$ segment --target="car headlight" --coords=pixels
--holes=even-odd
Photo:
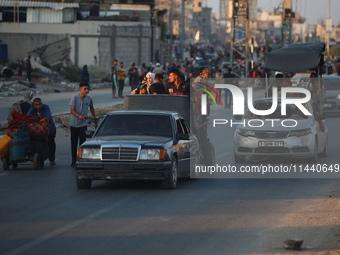
[[[337,97],[337,99],[340,99],[340,94],[338,94]]]
[[[289,137],[298,136],[296,137],[303,136],[307,135],[311,133],[311,129],[305,129],[301,130],[292,131],[289,133]]]
[[[163,149],[142,149],[140,155],[140,159],[143,160],[155,160],[164,159],[166,154],[166,151]]]
[[[246,137],[256,137],[255,132],[255,131],[250,130],[238,129],[237,131],[239,135]]]
[[[78,152],[78,158],[85,159],[101,159],[100,154],[100,148],[80,148]]]

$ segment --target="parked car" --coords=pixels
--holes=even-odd
[[[340,77],[338,76],[329,76],[327,77],[323,77],[326,87],[326,101],[323,106],[324,108],[324,113],[327,114],[335,113],[336,114],[340,114]]]
[[[326,96],[326,100],[324,104],[323,105],[323,109],[325,114],[340,114],[340,76],[326,75],[325,74],[322,78],[326,89],[325,96]],[[307,88],[310,88],[308,87],[312,84],[308,84]]]
[[[84,143],[80,148],[78,154],[78,160],[76,164],[76,184],[79,189],[86,189],[91,187],[92,180],[112,180],[116,179],[125,180],[160,180],[163,187],[171,189],[176,188],[178,178],[190,177],[190,163],[195,163],[199,158],[199,150],[197,138],[192,133],[184,118],[180,116],[177,112],[157,111],[120,111],[116,112],[112,112],[106,115],[94,133],[92,138]]]
[[[323,156],[327,156],[328,152],[328,131],[326,121],[317,110],[316,104],[311,101],[302,105],[313,115],[305,116],[293,105],[289,105],[287,111],[287,116],[281,116],[281,101],[279,98],[277,108],[272,115],[266,116],[255,116],[249,111],[245,114],[244,119],[245,123],[256,120],[258,128],[253,125],[244,125],[240,124],[237,128],[234,134],[234,158],[235,162],[243,162],[247,159],[267,159],[273,157],[307,158],[312,162],[316,162],[319,155]],[[254,108],[263,110],[270,109],[272,105],[272,98],[257,99],[253,102]],[[283,126],[281,121],[284,119],[292,119],[296,121],[296,126],[288,125],[292,127]],[[320,121],[325,129],[321,132]],[[280,121],[268,121],[268,119],[277,119]],[[263,123],[262,127],[259,123]]]

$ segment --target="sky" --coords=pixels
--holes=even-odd
[[[307,17],[307,23],[312,24],[317,24],[321,18],[326,19],[328,15],[328,0],[298,0],[297,8],[299,13],[301,13],[303,17]],[[331,11],[330,16],[333,21],[333,24],[338,25],[340,18],[340,0],[330,0]],[[258,0],[258,7],[263,8],[268,11],[273,9],[279,6],[279,4],[283,2],[283,0]],[[206,0],[208,7],[212,7],[214,12],[219,16],[219,0]],[[293,11],[295,11],[296,0],[292,0]]]

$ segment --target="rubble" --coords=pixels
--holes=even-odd
[[[60,74],[67,72],[67,68],[73,68],[71,67],[62,67],[60,73],[59,73],[40,64],[40,60],[39,57],[33,57],[31,60],[33,71],[31,76],[33,82],[29,82],[25,80],[26,76],[25,72],[23,72],[22,80],[17,80],[17,74],[11,77],[1,78],[0,85],[0,97],[18,96],[22,95],[23,92],[29,88],[36,94],[43,93],[56,93],[74,91],[78,91],[79,87],[79,82],[71,82],[65,78],[67,76]],[[110,73],[101,66],[90,66],[89,69],[91,70],[90,75],[91,78],[90,81],[92,88],[97,89],[95,88],[111,87],[111,81],[107,78],[110,77]],[[77,80],[78,75],[77,71],[71,74],[74,76],[71,76],[71,80]],[[74,70],[78,70],[75,66]],[[23,65],[24,61],[20,64]],[[15,63],[12,65],[15,66]],[[80,80],[80,73],[79,78]]]
[[[73,82],[74,83],[64,81],[57,84],[49,84],[38,82],[40,83],[29,83],[34,85],[34,87],[27,86],[26,84],[30,82],[18,81],[10,81],[12,82],[0,83],[0,97],[21,96],[29,87],[34,89],[31,90],[36,94],[51,93],[51,92],[58,93],[70,91],[78,91],[79,87],[79,83]],[[92,88],[96,89],[110,87],[112,82],[101,82],[99,83],[91,83]]]
[[[301,250],[301,246],[303,242],[303,241],[304,240],[295,238],[293,239],[289,239],[284,242],[284,248],[288,250],[299,250],[297,251]]]

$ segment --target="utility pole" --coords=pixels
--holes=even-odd
[[[297,13],[298,5],[298,0],[295,0],[295,13]],[[300,14],[300,16],[301,16],[301,15]]]
[[[173,1],[175,0],[170,0],[171,2],[170,13],[169,17],[170,21],[169,19],[170,27],[170,52],[169,56],[170,54],[170,59],[172,58],[172,54],[173,40],[173,25],[172,27],[173,19]]]
[[[295,13],[293,12],[292,11],[292,0],[284,0],[283,2],[282,19],[281,17],[282,23],[281,30],[282,40],[282,44],[281,42],[282,47],[292,43],[291,33],[292,27],[291,20],[295,17]]]
[[[248,73],[249,44],[249,10],[248,8],[249,4],[249,0],[231,0],[232,2],[231,8],[233,8],[232,17],[232,31],[230,59],[230,66],[234,71],[238,66],[241,71],[242,69],[242,65],[244,65],[244,77],[247,77]],[[234,53],[243,58],[243,61],[234,64]],[[235,75],[239,76],[236,72]]]
[[[328,0],[328,18],[326,22],[326,40],[327,54],[329,57],[330,53],[330,34],[332,31],[332,20],[330,18],[330,0]]]
[[[13,22],[14,26],[14,33],[16,33],[16,23],[17,21],[18,33],[19,31],[19,2],[20,1],[16,0],[14,2]]]
[[[181,25],[180,42],[181,58],[182,62],[183,61],[184,45],[184,33],[185,25],[184,27],[185,19],[185,8],[184,1],[186,0],[182,0],[181,3]]]

